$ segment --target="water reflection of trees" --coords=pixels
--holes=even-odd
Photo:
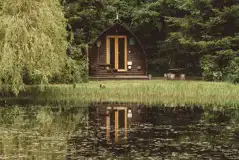
[[[239,122],[238,116],[236,116],[239,111],[227,112],[204,110],[198,108],[167,108],[153,107],[149,108],[141,107],[132,107],[133,115],[132,119],[128,123],[127,141],[123,143],[116,142],[114,135],[114,130],[110,131],[111,136],[111,140],[108,144],[106,125],[107,127],[107,111],[102,107],[98,106],[89,108],[89,131],[82,134],[71,137],[68,142],[72,146],[68,148],[68,159],[77,157],[80,159],[96,157],[104,159],[117,157],[122,158],[141,158],[145,157],[158,158],[174,158],[178,157],[183,158],[193,158],[196,156],[203,158],[217,157],[222,158],[232,158],[238,155],[237,152],[239,148],[238,144],[234,143],[237,134],[235,122]]]
[[[3,158],[17,159],[21,158],[34,159],[34,158],[41,159],[64,159],[66,152],[67,140],[76,129],[79,131],[81,123],[85,123],[87,108],[65,107],[59,107],[53,108],[49,106],[20,107],[19,107],[14,107],[0,108],[0,159]]]
[[[239,156],[239,110],[216,111],[210,110],[203,110],[199,108],[167,108],[153,107],[149,108],[137,106],[130,106],[125,108],[132,108],[133,118],[127,119],[126,140],[124,130],[126,121],[119,116],[126,116],[118,111],[124,107],[118,108],[113,108],[110,119],[107,122],[107,105],[102,106],[90,106],[90,108],[37,106],[31,107],[16,107],[0,108],[0,158],[18,159],[26,157],[29,159],[86,159],[88,158],[103,159],[119,157],[124,158],[136,158],[143,157],[176,159],[174,157],[185,158],[199,156],[199,159],[216,156],[221,156],[218,158],[231,158]],[[115,134],[115,121],[114,112],[118,112],[118,121],[124,120],[124,123],[119,122],[119,129],[118,134]],[[110,123],[109,136],[107,136],[107,123]],[[118,140],[114,137],[118,135]]]

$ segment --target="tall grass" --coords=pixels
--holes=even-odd
[[[25,91],[20,94],[18,98],[26,98],[38,100],[68,101],[74,101],[78,103],[120,102],[125,103],[137,103],[149,105],[153,105],[162,104],[170,106],[198,105],[202,106],[233,107],[239,107],[239,85],[234,85],[229,83],[221,82],[214,82],[192,81],[172,81],[154,80],[149,81],[92,81],[88,83],[82,84],[78,84],[74,87],[73,85],[53,85],[43,86],[42,91],[36,86],[27,86]],[[104,85],[106,87],[100,88],[100,84]]]

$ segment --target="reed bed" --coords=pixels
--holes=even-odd
[[[116,103],[133,103],[149,105],[153,105],[178,106],[194,105],[201,106],[208,106],[227,108],[239,108],[239,85],[234,85],[229,83],[223,82],[215,82],[193,81],[167,81],[161,80],[141,81],[137,80],[133,81],[121,80],[123,81],[91,81],[88,83],[73,85],[52,85],[42,86],[40,89],[39,86],[26,86],[25,92],[21,92],[18,98],[27,99],[41,100],[62,101],[74,101],[77,103],[99,103],[103,102]],[[101,84],[104,87],[100,87]]]

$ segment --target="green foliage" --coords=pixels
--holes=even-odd
[[[64,4],[65,16],[68,20],[68,23],[71,27],[71,29],[74,34],[74,40],[73,42],[77,45],[86,44],[92,40],[96,39],[95,38],[98,34],[104,27],[104,21],[105,20],[101,19],[102,13],[102,12],[106,4],[106,0],[66,0],[66,3]]]
[[[237,57],[233,59],[230,64],[228,68],[227,67],[228,73],[227,80],[231,81],[233,83],[239,83],[239,57]]]
[[[230,71],[228,69],[233,58],[239,51],[238,39],[239,27],[239,6],[234,0],[228,3],[226,1],[220,0],[216,2],[213,0],[204,0],[200,1],[194,0],[183,0],[181,1],[173,0],[162,3],[162,4],[166,10],[161,13],[165,15],[168,26],[169,33],[168,36],[167,41],[162,41],[163,45],[159,47],[161,56],[159,55],[160,58],[177,57],[176,60],[181,55],[185,59],[173,67],[179,67],[183,65],[187,68],[187,64],[193,64],[196,68],[200,64],[202,71],[203,78],[206,80],[225,80]]]
[[[55,76],[52,80],[52,83],[63,83],[67,84],[72,83],[77,83],[86,82],[88,77],[87,72],[87,62],[82,60],[77,61],[70,58],[68,58],[65,65],[62,69],[60,74]]]
[[[213,73],[216,69],[217,67],[215,63],[215,59],[214,61],[213,57],[209,56],[206,56],[202,58],[201,62],[201,66],[203,70],[203,78],[207,80],[213,80]]]
[[[65,31],[66,24],[62,8],[58,0],[43,0],[39,1],[25,0],[21,0],[17,1],[13,0],[1,0],[0,3],[0,66],[1,69],[0,74],[1,83],[10,84],[15,94],[17,94],[22,87],[25,79],[31,84],[47,84],[54,75],[60,73],[61,68],[64,64],[66,59],[66,49],[67,45],[66,40],[66,29]]]

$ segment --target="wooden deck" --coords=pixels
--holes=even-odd
[[[90,80],[149,80],[149,77],[147,76],[138,75],[130,76],[117,75],[115,76],[106,76],[102,77],[104,76],[99,77],[101,76],[97,77],[89,77]],[[196,76],[186,76],[185,80],[188,81],[192,81],[190,80],[195,81],[202,80],[202,77]],[[152,80],[165,80],[165,78],[161,76],[161,77],[159,76],[157,77],[152,77]],[[180,80],[177,76],[174,80]]]
[[[149,80],[149,77],[147,76],[125,76],[119,75],[121,76],[112,76],[98,77],[89,77],[90,80]]]

